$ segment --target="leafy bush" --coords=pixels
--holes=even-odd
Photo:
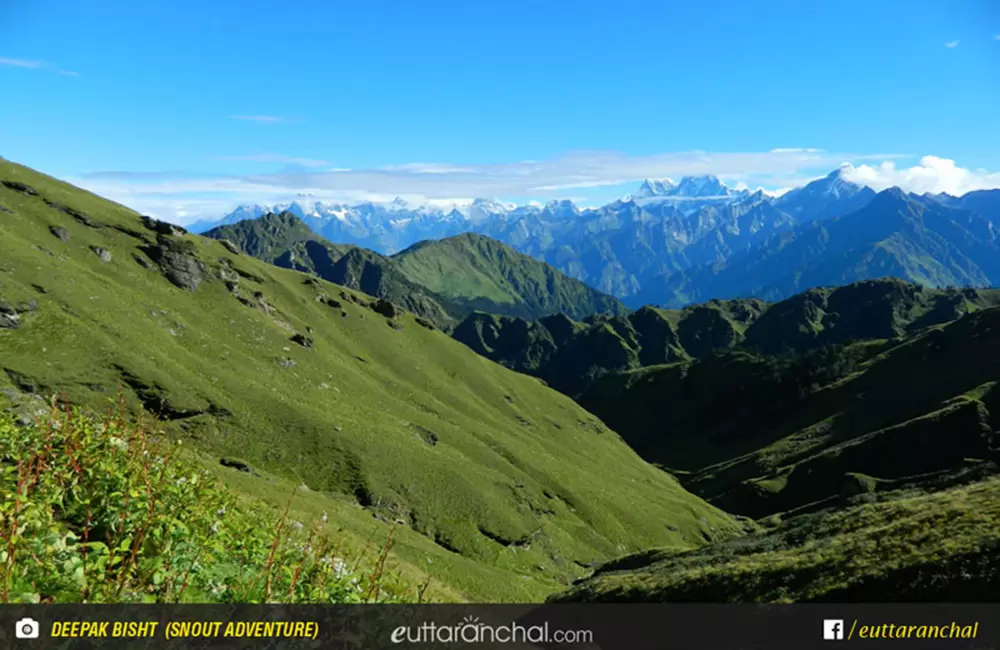
[[[422,596],[385,568],[392,535],[373,558],[345,561],[326,531],[326,515],[309,527],[288,518],[288,505],[281,515],[265,504],[242,501],[179,456],[181,450],[120,415],[95,417],[75,409],[53,407],[46,420],[19,427],[9,415],[0,416],[0,602],[305,602],[344,603],[413,601]]]

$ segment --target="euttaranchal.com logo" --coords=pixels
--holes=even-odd
[[[559,644],[574,643],[593,643],[593,634],[591,630],[576,630],[550,629],[548,622],[536,625],[523,625],[515,622],[499,625],[484,623],[478,617],[467,616],[458,623],[445,625],[426,620],[419,625],[401,626],[394,629],[390,638],[393,644],[412,643],[463,643],[467,644],[490,643],[555,643]]]

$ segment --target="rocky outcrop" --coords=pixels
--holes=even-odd
[[[69,230],[64,227],[58,226],[51,226],[49,229],[52,235],[64,242],[68,242],[71,238],[71,234]]]
[[[140,219],[143,225],[148,229],[160,234],[171,236],[182,236],[188,233],[186,230],[179,226],[147,216],[142,216]]]
[[[144,247],[144,251],[160,268],[164,276],[177,287],[192,291],[196,290],[204,279],[205,273],[205,266],[198,257],[194,243],[186,239],[159,233],[155,245]]]
[[[15,308],[1,298],[0,299],[0,329],[17,329],[21,324],[21,320],[20,315]]]

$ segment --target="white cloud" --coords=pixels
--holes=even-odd
[[[35,70],[41,70],[53,72],[66,76],[80,76],[77,72],[61,69],[43,60],[32,60],[0,57],[0,66],[13,67]]]
[[[958,47],[960,43],[960,40],[955,40],[944,43],[945,47],[951,49]]]
[[[407,164],[383,166],[379,168],[380,170],[406,172],[421,174],[445,174],[468,173],[476,173],[476,168],[458,166],[445,163],[407,163]]]
[[[274,154],[232,157],[241,160],[297,164],[315,169],[281,171],[243,176],[229,175],[211,176],[174,172],[100,172],[68,180],[147,214],[183,223],[202,218],[216,218],[241,203],[269,203],[290,200],[302,194],[311,194],[318,200],[340,202],[389,201],[398,196],[415,203],[439,202],[461,204],[469,200],[455,197],[518,197],[542,200],[577,198],[587,204],[602,203],[618,191],[647,177],[681,177],[686,175],[715,174],[732,183],[742,182],[749,187],[782,188],[798,185],[839,165],[844,159],[855,162],[891,160],[899,155],[832,153],[806,147],[764,152],[677,152],[638,156],[605,151],[576,152],[550,159],[486,165],[456,165],[445,163],[412,163],[363,169],[330,168],[326,162]]]
[[[294,165],[298,165],[306,167],[327,167],[332,163],[322,160],[290,156],[278,154],[254,154],[252,155],[220,156],[213,156],[212,159],[223,161],[242,161],[268,163],[277,163]]]
[[[887,160],[898,156],[886,155],[864,156],[797,149],[777,152],[724,153],[684,152],[637,156],[603,151],[574,153],[544,161],[522,162],[504,164],[455,166],[444,163],[419,163],[337,172],[282,172],[250,176],[247,180],[256,183],[297,190],[303,187],[316,187],[332,192],[364,189],[394,194],[414,193],[430,197],[547,195],[539,198],[556,198],[563,190],[615,186],[647,177],[675,177],[710,173],[738,180],[755,180],[767,185],[761,177],[787,176],[799,170],[829,170],[844,160]]]
[[[771,153],[819,153],[825,150],[814,148],[775,148],[770,150]]]
[[[30,69],[39,69],[44,67],[47,65],[44,61],[6,58],[0,58],[0,65]]]
[[[960,195],[976,190],[1000,188],[1000,172],[990,172],[981,169],[971,170],[957,166],[953,160],[931,156],[923,156],[919,165],[907,168],[897,168],[893,162],[887,161],[876,166],[860,165],[846,170],[846,177],[854,182],[880,190],[896,186],[908,192],[919,193],[939,193],[943,192],[953,195]]]
[[[269,124],[285,122],[286,118],[278,116],[264,115],[233,115],[232,119],[244,121],[249,121],[261,124]]]

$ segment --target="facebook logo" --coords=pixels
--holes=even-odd
[[[843,640],[844,636],[844,621],[841,619],[825,619],[823,623],[823,636],[824,640]]]

